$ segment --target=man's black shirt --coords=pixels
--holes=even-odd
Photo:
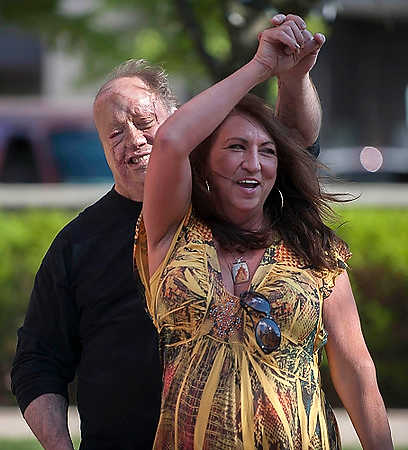
[[[17,350],[12,372],[12,389],[23,412],[31,401],[42,394],[57,393],[67,397],[67,386],[77,373],[78,407],[81,419],[82,450],[107,449],[123,450],[151,448],[158,419],[161,389],[161,373],[158,353],[156,332],[146,312],[142,285],[133,272],[132,254],[135,225],[141,210],[141,204],[122,197],[113,188],[107,195],[85,210],[58,234],[43,260],[37,275],[23,327],[19,330]]]

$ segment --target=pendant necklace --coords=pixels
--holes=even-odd
[[[232,264],[231,269],[231,273],[234,285],[235,284],[239,284],[244,283],[249,281],[250,277],[250,273],[248,265],[246,261],[243,257],[239,257],[235,259],[235,260]]]

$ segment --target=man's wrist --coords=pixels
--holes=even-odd
[[[288,92],[297,95],[310,87],[310,85],[314,85],[313,84],[308,71],[307,73],[301,76],[295,75],[297,76],[281,74],[277,77],[278,79],[278,84],[279,90],[284,89],[290,91]]]

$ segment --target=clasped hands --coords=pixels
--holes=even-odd
[[[278,14],[271,19],[272,27],[265,30],[258,35],[259,46],[253,60],[263,65],[265,69],[264,79],[274,76],[277,76],[282,79],[301,78],[307,76],[309,72],[316,62],[318,53],[325,41],[325,36],[319,32],[314,35],[307,29],[306,24],[301,17],[291,14],[286,16],[282,14]]]

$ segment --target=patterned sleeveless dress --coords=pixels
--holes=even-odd
[[[268,355],[263,353],[256,342],[252,320],[240,305],[239,298],[228,292],[223,285],[221,271],[211,230],[189,212],[179,227],[165,259],[149,281],[148,275],[146,238],[143,222],[139,223],[134,255],[136,265],[146,289],[147,307],[160,336],[164,372],[161,411],[154,447],[161,450],[274,449],[278,450],[341,449],[336,420],[321,388],[319,369],[319,354],[327,339],[322,320],[322,304],[334,286],[335,279],[346,267],[345,261],[350,255],[346,248],[337,249],[338,270],[317,272],[310,269],[280,240],[267,248],[252,279],[250,289],[265,295],[271,303],[271,315],[281,328],[282,338],[280,347]]]

